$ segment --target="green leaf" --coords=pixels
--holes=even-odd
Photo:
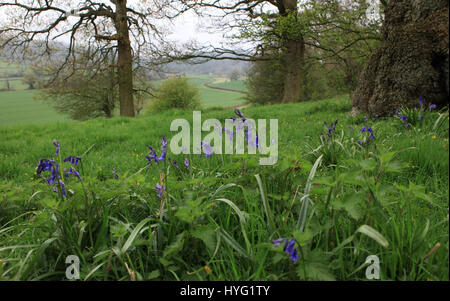
[[[145,225],[147,223],[153,219],[149,218],[146,218],[139,223],[131,233],[127,240],[123,246],[120,251],[120,255],[121,255],[127,252],[127,251],[132,244],[136,237]]]
[[[210,252],[213,252],[215,248],[217,242],[215,229],[210,225],[203,225],[197,227],[193,230],[191,231],[191,235],[196,238],[202,240],[205,245]]]
[[[390,172],[399,173],[403,171],[408,165],[406,163],[398,161],[391,161],[385,165],[385,168],[386,172]]]
[[[331,204],[335,209],[342,209],[346,211],[353,219],[357,220],[361,218],[363,214],[363,207],[365,194],[360,192],[358,193],[352,193],[345,195],[340,198],[335,198]]]
[[[306,273],[307,280],[330,281],[334,281],[336,280],[334,276],[329,267],[328,258],[326,255],[319,251],[313,251],[305,255],[305,260],[303,263],[299,263],[297,269],[297,274],[300,278],[304,278]]]
[[[247,258],[251,259],[251,258],[245,249],[241,247],[233,237],[227,232],[224,229],[220,228],[219,229],[220,236],[224,239],[225,243],[226,242],[235,250],[242,256]]]
[[[367,225],[362,225],[362,226],[358,228],[356,232],[360,232],[360,233],[364,234],[373,239],[386,249],[389,245],[388,241],[385,239],[383,235],[382,235],[377,231],[371,227]]]
[[[185,236],[186,232],[184,230],[183,232],[177,235],[175,241],[173,242],[168,246],[167,246],[165,250],[164,249],[163,257],[168,258],[173,255],[179,252],[182,248],[184,244]]]
[[[370,158],[365,160],[359,161],[359,164],[362,169],[367,171],[371,171],[375,169],[377,165],[376,161]]]
[[[379,155],[380,160],[383,165],[384,165],[389,162],[390,162],[393,157],[397,152],[385,152],[387,153],[383,153]]]

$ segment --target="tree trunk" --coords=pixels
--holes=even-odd
[[[286,74],[284,86],[284,93],[282,103],[286,103],[299,102],[305,100],[304,89],[304,53],[305,49],[304,45],[303,38],[297,40],[290,40],[286,42],[286,49],[284,53],[284,61],[286,68]]]
[[[133,95],[132,59],[132,53],[129,35],[129,28],[127,16],[127,0],[116,0],[116,20],[115,20],[118,36],[118,70],[119,92],[120,116],[134,117],[135,113]]]
[[[400,107],[417,107],[420,95],[427,105],[433,103],[440,107],[448,105],[449,89],[449,28],[449,0],[396,0],[389,1],[385,9],[385,18],[382,30],[382,46],[373,53],[360,77],[358,85],[352,97],[352,102],[356,111],[368,113],[374,116],[386,116],[391,115]]]
[[[303,36],[299,32],[297,36],[293,36],[293,32],[287,32],[284,38],[283,53],[283,58],[286,69],[286,74],[284,86],[284,92],[282,100],[282,103],[289,103],[303,101],[305,97],[304,92],[304,69],[305,65],[304,60],[305,48]],[[294,13],[296,17],[298,13],[297,0],[282,0],[279,9],[280,15],[285,17],[292,13]]]

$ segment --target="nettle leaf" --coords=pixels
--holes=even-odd
[[[216,245],[217,241],[216,237],[217,237],[216,231],[212,225],[202,225],[197,227],[193,230],[191,230],[191,235],[196,238],[202,240],[205,245],[210,252],[214,252]]]
[[[352,172],[350,173],[344,173],[339,176],[339,181],[341,181],[343,183],[348,184],[361,186],[365,186],[366,185],[366,181],[365,180],[359,172]]]
[[[385,168],[386,172],[392,172],[399,173],[403,171],[404,169],[408,167],[408,164],[400,161],[391,161],[385,165]]]
[[[185,205],[178,208],[177,212],[175,214],[176,217],[183,221],[187,223],[191,223],[201,216],[205,213],[205,211],[201,203],[201,200],[189,200],[191,201],[186,201]]]
[[[319,184],[329,186],[335,186],[336,184],[336,182],[333,177],[329,176],[327,177],[322,177],[314,179],[313,183],[315,184]]]
[[[167,246],[165,250],[164,249],[163,257],[168,258],[173,255],[179,252],[182,248],[184,244],[186,233],[184,230],[182,233],[178,234],[174,242]]]
[[[297,274],[300,278],[304,278],[306,275],[306,280],[329,281],[335,281],[336,279],[329,267],[328,257],[324,253],[315,250],[305,255],[305,259],[303,265],[302,263],[298,264],[297,270]]]
[[[337,198],[333,200],[332,204],[333,208],[338,209],[342,209],[346,211],[350,216],[356,220],[360,219],[363,215],[365,194],[362,192],[358,192],[356,193],[350,193],[345,195],[341,198]]]
[[[397,152],[385,152],[387,153],[383,153],[379,155],[380,160],[383,165],[391,161],[393,157]]]
[[[311,229],[307,228],[306,228],[304,232],[297,230],[294,231],[293,235],[294,237],[301,246],[303,246],[309,242],[310,242],[314,235],[314,234]]]
[[[373,159],[370,158],[365,160],[359,161],[359,165],[363,170],[368,171],[372,171],[376,168],[377,164],[377,162]]]

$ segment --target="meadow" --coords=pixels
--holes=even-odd
[[[366,280],[367,258],[373,254],[380,259],[380,280],[449,280],[449,239],[448,216],[449,149],[448,112],[428,111],[418,121],[417,110],[400,111],[408,116],[408,125],[398,117],[376,120],[360,115],[350,116],[351,105],[347,95],[319,101],[282,105],[245,107],[242,112],[248,119],[279,119],[279,157],[276,166],[262,166],[258,164],[259,155],[172,155],[169,150],[164,158],[165,135],[169,142],[174,133],[169,132],[171,120],[182,117],[192,123],[192,112],[173,110],[131,119],[122,117],[75,122],[0,127],[0,280],[66,280],[66,256],[75,255],[80,259],[80,280]],[[221,121],[236,116],[232,109],[214,107],[202,110],[202,119],[215,118]]]
[[[0,89],[6,87],[6,81],[8,80],[12,91],[0,91],[0,126],[16,125],[23,124],[46,124],[71,120],[65,115],[55,111],[49,104],[37,100],[33,97],[38,94],[40,90],[28,90],[26,85],[22,83],[22,78],[0,78]],[[242,98],[243,94],[234,92],[217,90],[206,87],[204,84],[210,82],[214,82],[215,78],[204,75],[188,75],[192,83],[199,91],[202,105],[206,108],[217,107],[229,107],[242,105],[246,102]],[[6,75],[16,73],[20,70],[20,66],[0,61],[0,75]],[[245,89],[244,81],[236,81],[235,85],[241,89]],[[230,83],[217,84],[218,88],[223,86],[226,88]],[[155,86],[158,87],[158,82],[155,82]]]

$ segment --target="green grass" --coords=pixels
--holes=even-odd
[[[6,91],[0,92],[0,126],[24,124],[42,124],[47,123],[62,122],[70,120],[67,116],[59,113],[49,106],[33,99],[33,95],[40,92],[37,90],[26,90],[27,86],[22,83],[21,79],[9,79],[11,87],[14,91]],[[243,104],[242,94],[238,93],[216,90],[205,87],[203,84],[213,80],[208,76],[200,76],[192,75],[192,82],[198,88],[200,93],[201,101],[205,108],[214,107],[229,107]],[[0,89],[4,87],[6,79],[0,78]],[[6,68],[7,64],[3,63],[2,68]]]
[[[351,107],[347,96],[320,101],[296,104],[248,107],[241,110],[249,119],[279,119],[279,159],[275,166],[258,166],[258,156],[190,156],[190,170],[183,168],[184,156],[167,155],[177,161],[182,170],[177,170],[169,162],[146,166],[147,145],[152,145],[160,154],[159,141],[164,134],[170,140],[174,133],[169,132],[171,120],[185,117],[192,125],[192,113],[174,110],[135,118],[100,119],[80,122],[0,128],[0,238],[0,278],[26,280],[38,279],[65,280],[66,256],[74,254],[81,259],[81,279],[100,280],[129,280],[131,276],[125,265],[133,272],[133,277],[146,280],[365,280],[365,258],[370,255],[379,255],[381,280],[448,280],[449,264],[448,195],[449,169],[448,116],[443,130],[435,131],[425,127],[405,130],[398,119],[369,120],[368,124],[374,129],[376,149],[360,150],[353,139],[360,138],[359,130],[364,124],[363,116],[349,117]],[[40,158],[55,158],[54,138],[61,143],[61,157],[84,154],[81,166],[74,166],[81,172],[86,195],[80,182],[73,176],[64,182],[73,192],[63,201],[34,173]],[[336,150],[338,164],[330,164],[331,157],[323,156],[310,191],[305,190],[316,155],[310,153],[309,145],[315,149],[320,145],[319,134],[327,131],[322,122],[337,120],[336,133],[347,153]],[[280,247],[275,249],[270,242],[280,237],[296,238],[302,246],[303,252],[297,263],[292,263]],[[215,118],[222,121],[233,116],[233,109],[209,109],[202,112],[202,119]],[[166,187],[164,209],[160,215],[161,200],[154,188],[162,179]],[[304,208],[301,198],[305,192],[312,200],[304,218],[300,213]],[[439,242],[441,247],[427,259],[422,258]],[[424,122],[429,126],[436,118],[436,114],[425,117]],[[306,222],[304,231],[296,230],[299,219]],[[118,180],[113,179],[112,168],[117,170]],[[349,125],[354,128],[353,136],[349,136]],[[389,152],[398,152],[392,159]],[[257,180],[257,173],[261,179],[261,187]],[[374,228],[380,236],[372,234]]]
[[[245,104],[245,100],[243,100],[243,94],[234,92],[217,90],[209,88],[203,85],[212,81],[213,79],[207,76],[196,76],[192,75],[194,76],[189,76],[194,84],[199,90],[202,103],[206,108],[211,107],[228,107]]]
[[[65,116],[58,113],[52,108],[47,105],[33,99],[33,95],[38,92],[30,90],[25,90],[23,91],[16,91],[0,92],[0,126],[5,126],[21,124],[39,124],[61,122],[69,120]]]
[[[216,83],[212,83],[211,86],[222,88],[230,89],[235,90],[247,92],[247,88],[245,84],[245,80],[241,80],[231,81],[227,80],[227,81]]]

